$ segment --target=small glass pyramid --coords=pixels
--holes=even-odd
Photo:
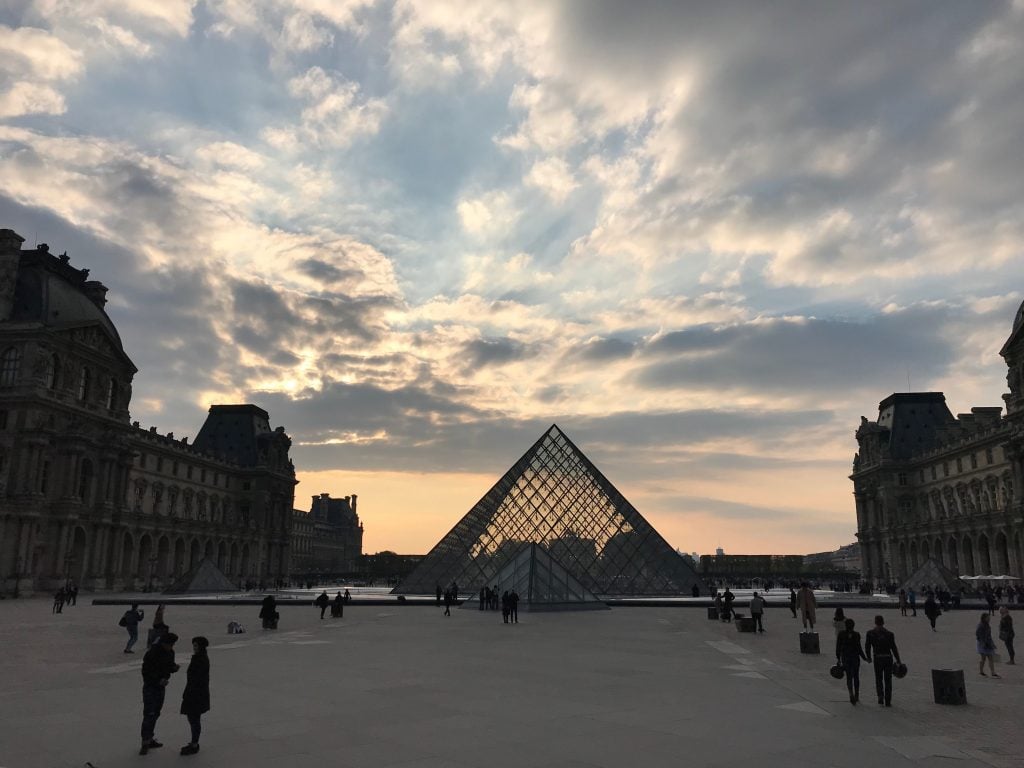
[[[498,574],[529,542],[540,546],[589,592],[600,597],[689,595],[692,586],[700,581],[690,564],[676,552],[555,424],[551,426],[431,551],[392,593],[399,594],[434,594],[437,586],[446,587],[454,581],[462,594],[477,594],[482,586],[494,584]]]
[[[540,611],[608,609],[607,603],[592,594],[573,576],[569,573],[539,544],[529,543],[522,546],[518,554],[507,563],[496,576],[493,586],[499,594],[515,591],[519,595],[521,610]],[[462,608],[480,608],[479,593],[463,603]]]

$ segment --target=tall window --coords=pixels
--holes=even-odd
[[[19,376],[21,361],[21,351],[16,347],[10,347],[5,350],[0,358],[0,386],[12,386],[16,384]]]
[[[114,410],[117,403],[117,385],[114,379],[110,378],[108,382],[108,386],[106,398],[106,408],[109,410]]]
[[[80,401],[84,401],[89,397],[90,379],[90,372],[88,367],[82,366],[80,373],[80,377],[78,391],[78,398]]]
[[[56,354],[47,355],[46,361],[45,378],[45,382],[48,389],[53,390],[57,388],[59,383],[60,360]]]

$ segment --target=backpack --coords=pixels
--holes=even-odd
[[[126,614],[119,619],[118,625],[121,627],[127,627],[127,625]]]

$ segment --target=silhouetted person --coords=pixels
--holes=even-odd
[[[130,607],[121,618],[119,624],[127,629],[129,638],[123,653],[135,653],[132,649],[138,638],[138,627],[144,617],[144,613],[138,607],[137,603],[132,603]]]
[[[691,593],[694,598],[699,597],[700,593],[699,587],[695,582],[691,589]]]
[[[982,676],[985,676],[984,668],[986,660],[988,661],[991,676],[996,678],[1001,677],[994,671],[994,659],[996,648],[995,643],[992,637],[990,622],[990,614],[982,612],[979,624],[976,629],[976,649],[980,657],[979,671]]]
[[[320,619],[323,620],[327,608],[330,603],[330,599],[325,590],[314,600],[315,605],[320,608]]]
[[[1003,641],[1008,653],[1009,660],[1007,663],[1011,665],[1015,665],[1015,652],[1013,643],[1015,635],[1012,619],[1009,610],[1005,605],[1000,608],[1000,621],[998,631],[999,639]]]
[[[866,634],[866,651],[867,661],[872,662],[873,657],[875,682],[879,705],[891,706],[892,692],[892,671],[895,663],[901,663],[898,650],[895,642],[894,634],[884,627],[884,618],[879,615],[874,618],[875,627]]]
[[[445,607],[444,616],[451,616],[452,593],[450,589],[444,591],[443,597],[444,607]]]
[[[764,599],[755,591],[749,605],[751,616],[759,633],[764,633],[763,622],[762,624],[764,609],[766,604]]]
[[[910,588],[907,593],[907,598],[910,608],[912,612],[912,617],[916,617],[916,606],[917,598],[916,591],[912,588]]]
[[[509,595],[509,609],[510,623],[518,623],[518,609],[519,595],[513,588]]]
[[[791,586],[790,592],[789,603],[793,619],[797,618],[797,594]]]
[[[145,654],[142,667],[143,687],[143,717],[141,729],[141,743],[140,755],[146,755],[150,749],[163,746],[155,738],[155,725],[161,713],[165,695],[165,690],[171,674],[180,669],[175,662],[173,647],[177,640],[177,635],[169,632],[160,636],[159,642],[151,647]]]
[[[907,594],[905,590],[901,588],[898,593],[898,603],[901,615],[902,616],[907,616],[908,604]]]
[[[262,629],[276,629],[279,615],[276,609],[276,601],[273,595],[267,595],[262,602],[261,609],[259,615],[262,621]]]
[[[940,607],[936,601],[934,593],[929,592],[924,605],[924,612],[930,623],[932,630],[936,632],[936,620],[941,613]]]
[[[60,587],[54,595],[54,600],[52,609],[52,613],[62,613],[62,612],[66,598],[66,593],[64,587]]]
[[[733,613],[733,608],[732,608],[735,596],[728,587],[727,587],[723,597],[723,602],[725,614],[722,618],[726,621],[732,621]]]
[[[844,619],[844,629],[838,633],[836,645],[836,656],[838,663],[844,668],[851,704],[855,705],[859,700],[860,677],[859,677],[860,659],[869,660],[862,647],[859,633],[854,630],[855,623],[853,619]]]
[[[479,593],[479,610],[482,611],[486,608],[486,602],[489,597],[489,589],[486,587],[481,587]]]
[[[346,588],[344,592],[344,602],[348,604],[351,600],[351,596],[349,590]]]
[[[846,618],[842,607],[837,607],[834,612],[833,621],[834,628],[837,635],[845,629],[845,624]]]
[[[147,640],[147,648],[151,647],[159,643],[161,637],[169,632],[169,628],[164,619],[165,606],[159,603],[154,613],[153,625],[148,633]]]
[[[332,617],[343,618],[344,602],[344,598],[341,592],[338,591],[333,601],[332,608]]]
[[[180,755],[191,755],[199,752],[199,740],[201,732],[201,715],[210,711],[209,673],[209,659],[207,653],[209,642],[207,638],[200,636],[192,638],[193,655],[186,673],[187,680],[180,709],[180,713],[186,716],[191,732],[191,741],[180,749]]]
[[[436,606],[440,606],[442,602],[443,591],[439,583],[436,586]]]
[[[74,580],[70,580],[67,586],[67,595],[70,606],[77,606],[77,597],[79,589],[77,584]]]
[[[996,596],[991,587],[986,587],[985,592],[985,599],[988,606],[989,614],[994,616],[997,600]]]
[[[503,592],[501,599],[501,608],[503,620],[503,623],[509,623],[510,605],[510,598],[509,593],[507,590]]]

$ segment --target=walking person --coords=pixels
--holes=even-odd
[[[128,635],[128,640],[125,648],[123,652],[127,654],[134,653],[132,649],[138,639],[138,627],[144,617],[143,611],[139,609],[137,603],[132,603],[130,607],[121,618],[119,625],[126,628]]]
[[[201,716],[210,710],[209,676],[208,639],[202,636],[192,638],[193,655],[186,672],[186,685],[183,693],[180,713],[186,716],[191,732],[190,742],[181,748],[180,755],[193,755],[199,751],[199,740],[201,732]]]
[[[507,590],[503,592],[501,599],[501,608],[503,620],[503,623],[509,623],[510,605],[510,598]]]
[[[723,597],[725,615],[722,617],[724,621],[731,622],[733,617],[733,608],[732,608],[735,598],[735,596],[728,587],[727,587]]]
[[[859,692],[860,684],[859,671],[861,659],[869,661],[862,647],[860,634],[854,630],[855,623],[853,619],[844,619],[844,629],[838,633],[836,645],[836,657],[839,664],[844,670],[851,703],[855,706],[859,701]]]
[[[929,592],[924,605],[924,612],[930,623],[932,630],[936,632],[936,620],[941,613],[941,609],[935,598],[935,594],[933,592]]]
[[[330,599],[325,590],[315,599],[314,604],[320,608],[320,620],[323,620],[327,608],[330,603]]]
[[[276,598],[272,595],[267,595],[262,602],[261,609],[258,616],[262,621],[262,629],[277,629],[279,615],[276,609]]]
[[[77,606],[77,597],[79,589],[77,584],[73,579],[69,581],[66,589],[68,601],[71,606]]]
[[[66,599],[66,595],[64,587],[60,587],[54,595],[54,600],[51,613],[62,613],[63,607]]]
[[[339,589],[333,601],[331,612],[332,617],[339,618],[343,618],[344,604],[344,598]]]
[[[765,606],[765,600],[755,591],[750,601],[749,606],[752,618],[759,633],[763,633],[764,631],[762,620]]]
[[[813,633],[816,616],[816,600],[813,592],[808,584],[804,581],[797,596],[797,606],[800,611],[802,621],[803,631]]]
[[[790,589],[789,604],[793,619],[797,618],[797,595],[792,586]]]
[[[907,611],[908,605],[907,594],[905,590],[901,588],[898,594],[898,603],[901,615],[901,616],[907,617]]]
[[[436,586],[436,605],[439,607],[442,603],[442,593],[443,595],[442,589],[439,583]]]
[[[880,614],[874,618],[875,627],[866,634],[866,659],[870,664],[874,653],[874,673],[878,703],[887,707],[891,707],[892,694],[892,677],[894,664],[901,663],[899,653],[896,646],[894,634],[884,627],[884,619]]]
[[[1015,665],[1015,652],[1013,642],[1015,634],[1011,615],[1007,606],[1000,606],[1000,621],[998,629],[998,635],[1000,640],[1004,642],[1009,658],[1008,664]]]
[[[451,617],[452,592],[450,588],[444,591],[443,597],[444,607],[445,607],[444,616]]]
[[[996,648],[991,632],[990,621],[990,615],[987,613],[982,613],[979,623],[976,629],[976,649],[980,657],[979,671],[982,676],[986,676],[984,669],[986,659],[988,662],[991,676],[995,678],[1001,677],[994,671],[994,659]]]
[[[907,598],[910,608],[912,612],[912,617],[916,617],[916,609],[917,595],[915,590],[911,587],[907,593]]]
[[[509,593],[509,598],[510,623],[518,623],[518,603],[520,598],[517,592],[514,589]]]
[[[161,747],[163,745],[155,739],[155,726],[161,712],[170,675],[178,671],[179,667],[175,662],[173,647],[178,638],[173,632],[160,635],[159,642],[151,647],[145,654],[142,667],[143,687],[143,717],[141,729],[141,743],[140,755],[146,755],[150,749]]]

